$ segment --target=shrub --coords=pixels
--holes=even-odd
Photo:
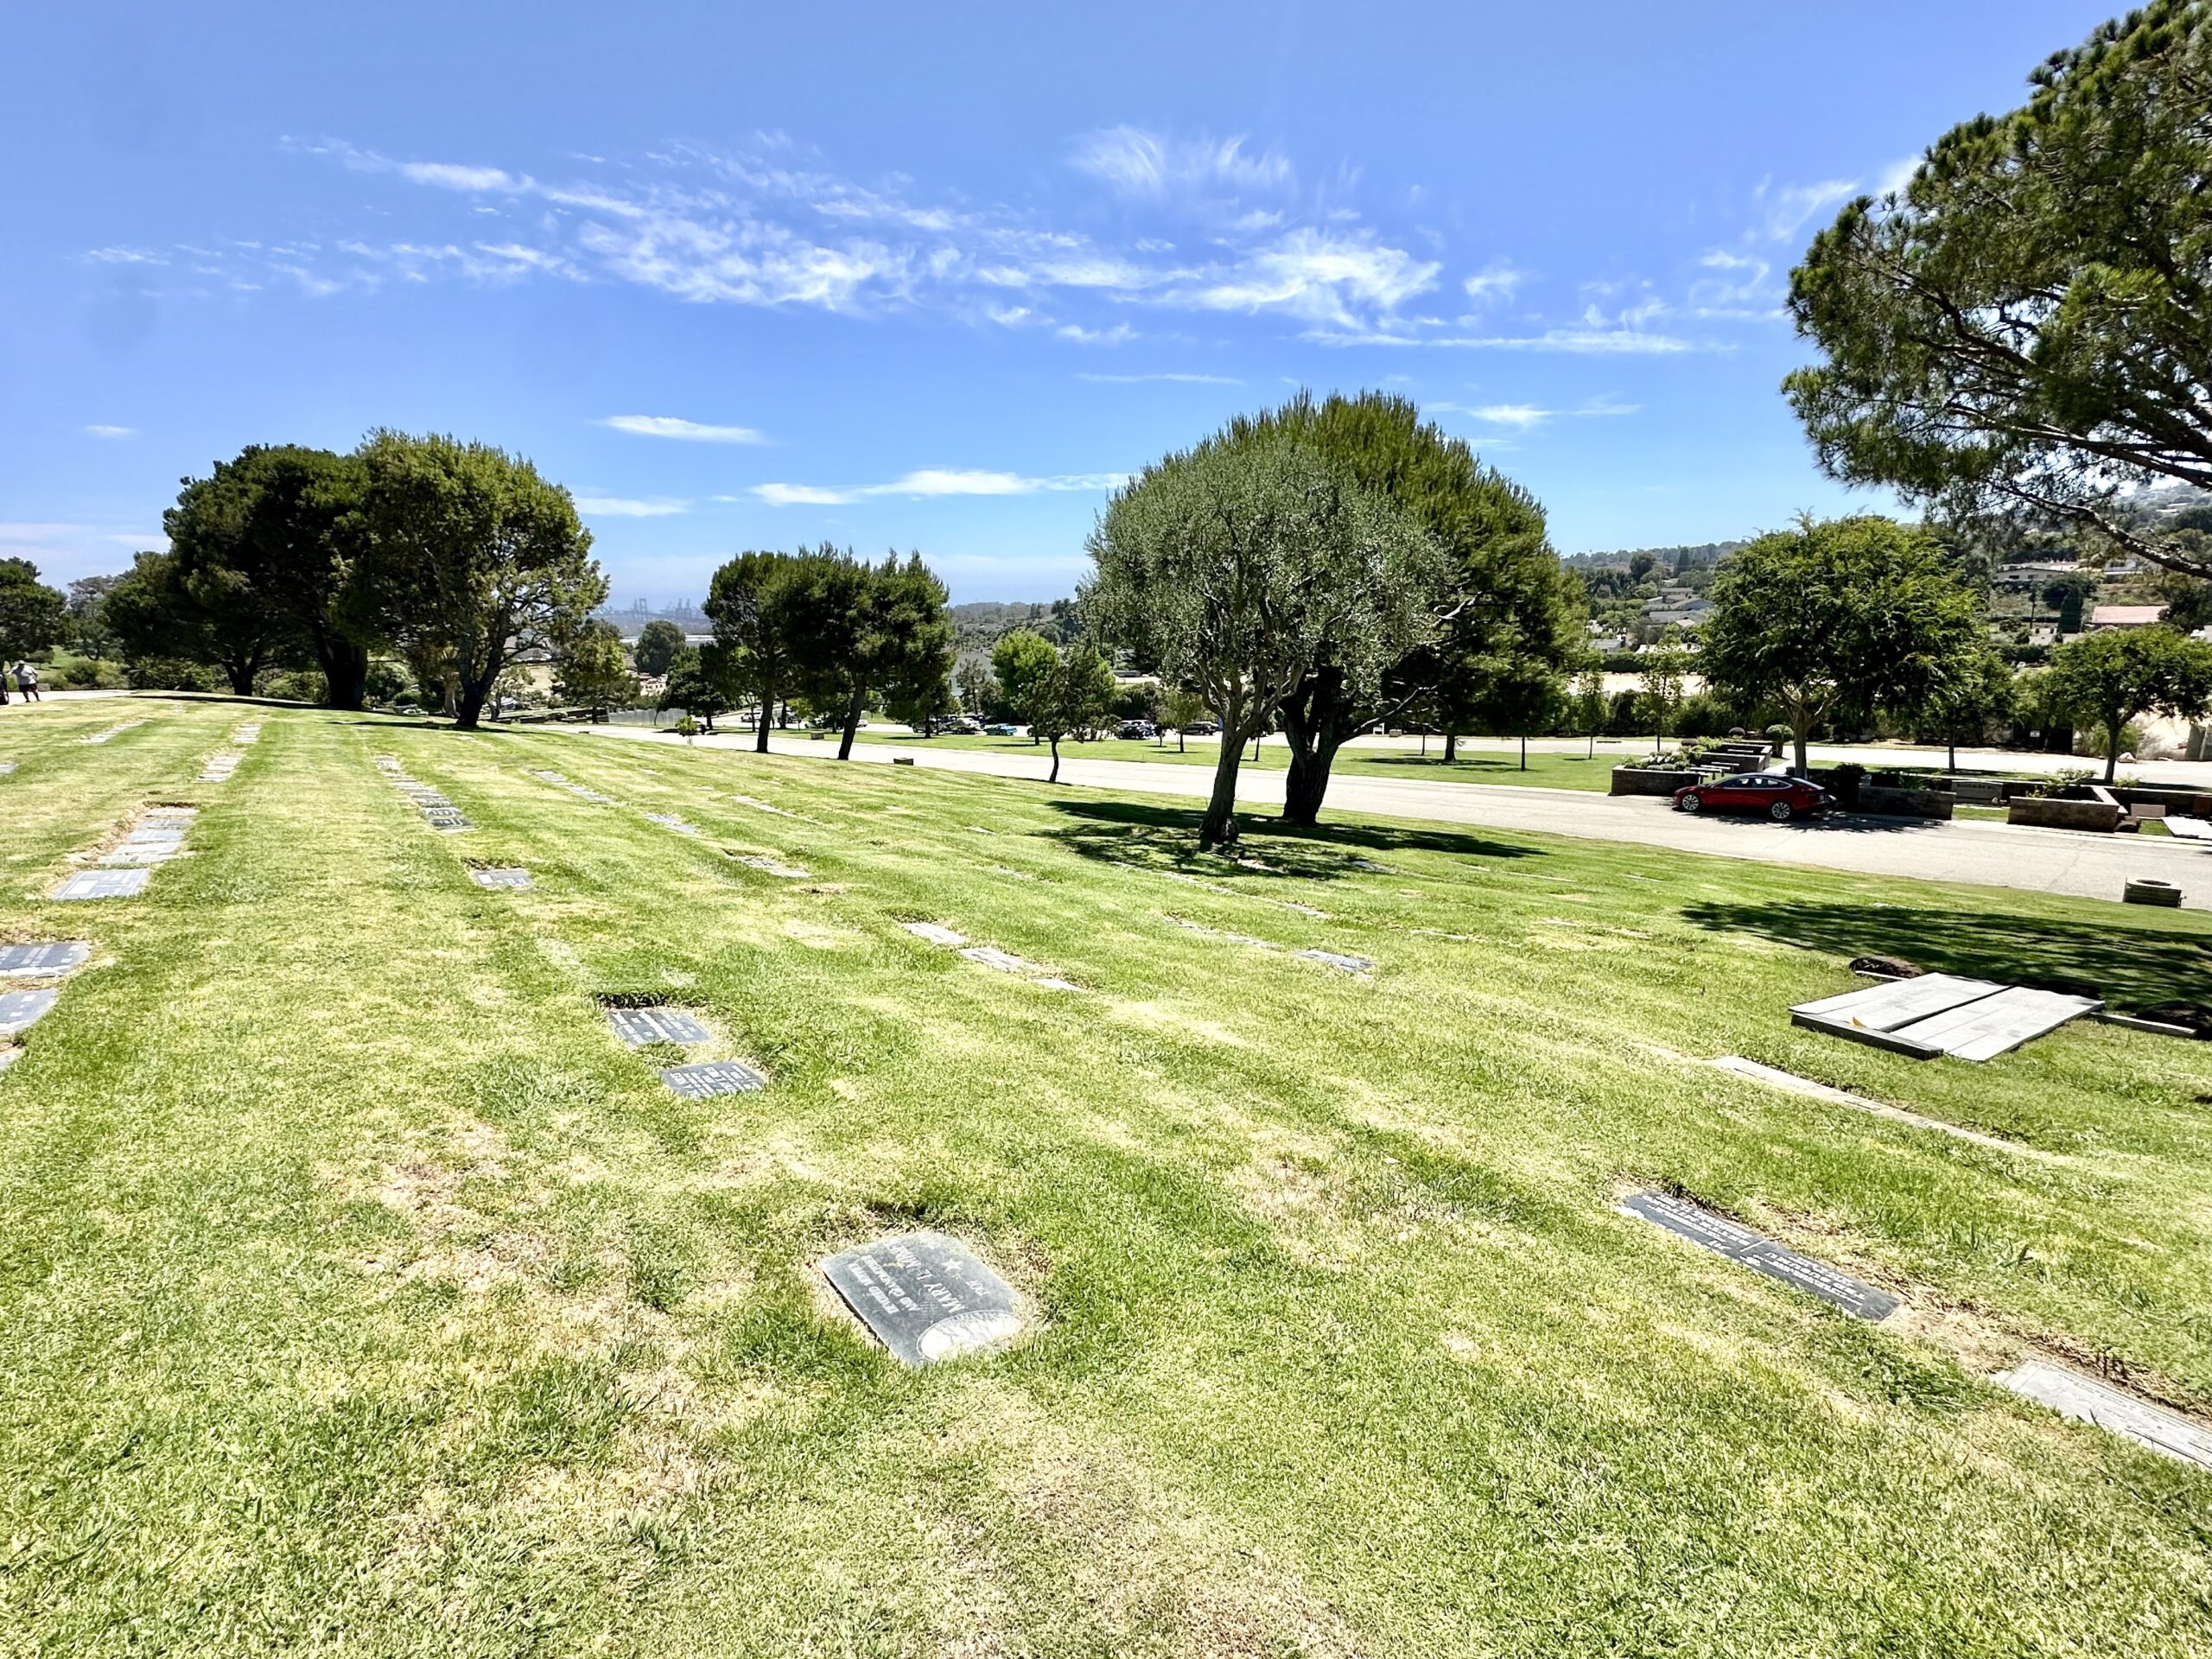
[[[216,691],[221,684],[215,671],[207,665],[177,658],[144,657],[131,658],[125,665],[125,677],[131,690],[172,690],[206,692]]]

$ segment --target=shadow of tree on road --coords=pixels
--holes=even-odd
[[[1549,856],[1540,849],[1490,840],[1462,831],[1364,825],[1329,825],[1311,829],[1243,820],[1243,843],[1233,855],[1200,855],[1196,838],[1202,810],[1085,799],[1052,802],[1053,810],[1077,822],[1045,834],[1080,855],[1107,862],[1215,879],[1288,878],[1325,880],[1375,873],[1370,855],[1401,851],[1430,852],[1497,861]]]
[[[2202,1003],[2212,995],[2212,935],[2117,921],[2069,924],[1960,911],[1870,907],[1805,901],[1737,903],[1710,901],[1687,906],[1681,913],[1691,924],[1716,931],[1747,932],[1785,944],[1840,956],[1885,955],[1902,957],[1923,969],[2099,995],[2122,1010],[2177,1000]]]

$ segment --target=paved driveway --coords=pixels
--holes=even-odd
[[[2158,836],[2102,836],[1974,821],[1945,823],[1840,816],[1784,825],[1758,818],[1681,815],[1661,798],[1606,797],[1587,791],[1340,775],[1332,782],[1325,815],[1352,812],[1636,843],[1760,861],[2118,899],[2127,877],[2157,877],[2182,886],[2187,908],[2212,909],[2212,846]],[[1065,758],[1060,768],[1063,786],[1203,799],[1211,791],[1211,770],[1200,766]],[[902,756],[931,769],[1044,780],[1050,758],[940,748],[918,743],[856,745],[855,763],[887,764]],[[1285,775],[1279,770],[1248,770],[1240,775],[1239,802],[1263,809],[1280,808]],[[774,736],[775,753],[829,760],[836,741]],[[672,740],[642,728],[611,726],[573,728],[580,734],[665,743]],[[702,739],[700,746],[750,752],[750,734]]]

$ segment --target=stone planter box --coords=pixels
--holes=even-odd
[[[2007,805],[2008,823],[2107,833],[2115,832],[2125,813],[2119,802],[2101,787],[2071,796],[2039,798],[2023,796],[2013,798]]]
[[[1957,798],[1953,792],[1878,786],[1862,784],[1859,794],[1858,811],[1880,816],[1948,820],[1952,818]]]
[[[1676,790],[1699,783],[1704,774],[1694,771],[1622,766],[1612,769],[1609,793],[1612,795],[1671,796]]]

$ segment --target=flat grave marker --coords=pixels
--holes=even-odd
[[[689,823],[675,814],[661,813],[648,813],[645,815],[648,821],[662,825],[680,834],[695,836],[699,833],[698,828]]]
[[[0,992],[0,1037],[13,1038],[34,1025],[54,1006],[60,995],[58,988]]]
[[[86,940],[68,940],[17,944],[0,946],[0,976],[23,977],[55,976],[73,971],[89,959],[92,945]]]
[[[664,1069],[660,1074],[663,1083],[676,1094],[689,1098],[709,1098],[735,1093],[756,1091],[766,1087],[767,1079],[760,1071],[736,1061],[714,1061]]]
[[[229,740],[233,745],[246,745],[254,743],[257,741],[261,729],[261,722],[255,721],[242,724],[234,730]]]
[[[798,880],[810,879],[809,872],[802,868],[784,863],[773,858],[756,855],[747,855],[736,859],[741,864],[779,878]]]
[[[1024,1325],[1020,1296],[1005,1280],[958,1241],[943,1234],[922,1231],[886,1238],[835,1255],[822,1264],[825,1277],[866,1326],[902,1364],[914,1368],[1000,1348],[1021,1333]]]
[[[1805,1078],[1740,1056],[1726,1055],[1707,1061],[1707,1065],[1788,1092],[1840,1105],[1888,1120],[1939,1133],[1996,1150],[2050,1160],[2055,1154]]]
[[[998,971],[1027,975],[1042,971],[1038,965],[995,946],[969,946],[958,951],[963,958]]]
[[[2212,1429],[2171,1412],[2121,1392],[2097,1380],[2040,1359],[2030,1359],[1994,1380],[2012,1391],[2050,1408],[2069,1419],[2094,1424],[2174,1459],[2212,1470]]]
[[[903,924],[906,931],[929,942],[950,948],[959,948],[967,944],[965,938],[953,930],[935,922],[918,921]]]
[[[138,719],[125,721],[96,734],[91,734],[81,740],[83,743],[90,745],[104,744],[119,734],[146,724],[146,719]]]
[[[622,1041],[633,1047],[657,1042],[688,1044],[710,1040],[712,1033],[697,1018],[681,1009],[658,1006],[639,1007],[611,1007],[605,1010],[610,1025]]]
[[[11,760],[0,761],[0,775],[5,775],[12,772],[16,769],[17,762]]]
[[[124,838],[124,844],[159,844],[177,845],[183,842],[188,833],[186,826],[164,823],[148,823],[133,829]]]
[[[1357,975],[1370,973],[1376,965],[1373,959],[1361,956],[1310,948],[1295,953],[1300,958],[1314,962],[1342,972]]]
[[[167,861],[179,855],[183,849],[178,846],[137,844],[125,842],[108,851],[99,861],[101,868],[119,868],[149,866]]]
[[[1974,1062],[1986,1061],[2080,1016],[2100,1010],[2103,1003],[2095,999],[1942,974],[1930,974],[1910,979],[1891,981],[1791,1007],[1793,1024],[1922,1058],[1947,1055]]]
[[[1653,1223],[1681,1237],[1762,1274],[1802,1289],[1859,1319],[1878,1323],[1901,1305],[1897,1298],[1827,1265],[1802,1255],[1751,1230],[1690,1203],[1663,1193],[1646,1192],[1631,1194],[1621,1203],[1622,1211]]]
[[[531,888],[533,884],[529,871],[522,868],[507,867],[504,868],[472,868],[469,872],[472,880],[480,887],[487,889],[522,890]]]
[[[137,896],[143,893],[151,872],[147,868],[86,870],[70,875],[54,889],[52,897],[60,902]]]

